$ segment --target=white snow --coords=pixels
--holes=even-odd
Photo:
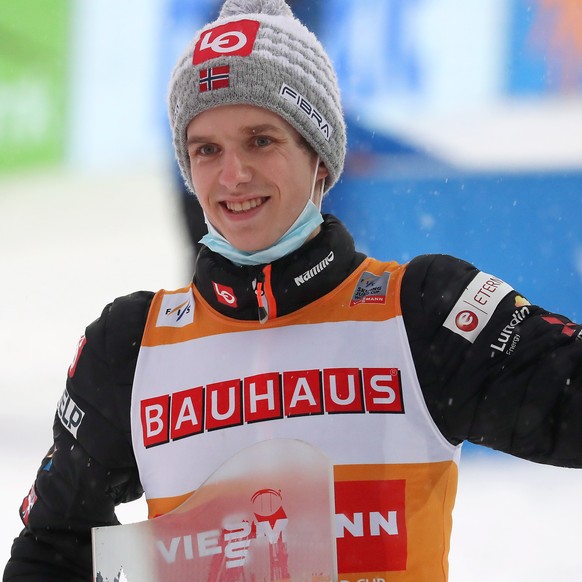
[[[113,176],[64,174],[59,171],[0,180],[0,399],[1,524],[0,531],[0,570],[8,557],[11,540],[21,530],[17,511],[22,498],[27,494],[42,456],[51,444],[51,425],[56,403],[64,387],[64,377],[84,327],[97,317],[105,304],[117,296],[140,289],[180,286],[189,280],[188,251],[183,229],[166,174],[160,169],[144,168],[136,172]],[[451,582],[545,582],[549,581],[572,582],[582,580],[582,557],[579,550],[582,534],[582,471],[545,467],[497,456],[473,455],[462,461],[451,552]],[[123,522],[145,520],[145,505],[141,500],[119,510]]]

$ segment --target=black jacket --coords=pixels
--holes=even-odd
[[[582,467],[582,327],[521,300],[516,291],[507,294],[473,344],[443,325],[455,303],[478,272],[474,266],[450,256],[428,255],[415,258],[407,267],[401,290],[402,312],[420,384],[431,415],[445,437],[453,444],[470,441],[538,462],[573,467]],[[20,510],[25,527],[13,544],[12,555],[4,574],[4,581],[91,580],[91,527],[117,524],[115,505],[141,497],[142,491],[131,443],[129,411],[133,378],[143,331],[153,293],[139,292],[114,300],[86,330],[84,344],[73,373],[67,379],[66,391],[55,417],[53,445],[41,463],[32,492],[26,497]],[[297,251],[271,264],[271,279],[278,315],[289,313],[326,294],[352,273],[365,257],[354,249],[353,239],[336,219],[328,215],[320,234]],[[261,279],[263,267],[239,267],[205,248],[199,255],[194,282],[207,301],[218,311],[228,316],[251,320],[266,316],[259,309],[253,282]],[[219,302],[210,282],[214,281],[234,289],[239,304],[236,310]],[[85,413],[76,438],[62,424],[76,420],[69,398]],[[333,252],[334,260],[316,277],[306,278],[299,287],[293,280],[315,268]]]

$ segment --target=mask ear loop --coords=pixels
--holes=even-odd
[[[319,165],[321,160],[319,155],[317,155],[314,174],[313,177],[311,190],[310,199],[313,202],[315,192],[315,188],[317,180],[317,176]],[[325,182],[325,178],[323,177],[320,192],[319,203],[316,205],[319,211],[321,211],[322,202],[323,198]]]

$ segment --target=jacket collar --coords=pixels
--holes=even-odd
[[[331,215],[326,215],[320,233],[297,250],[268,265],[250,266],[239,266],[203,246],[197,260],[194,284],[208,303],[217,311],[226,316],[242,320],[257,320],[264,321],[290,313],[318,299],[332,290],[350,275],[366,257],[355,250],[353,239],[340,221]]]

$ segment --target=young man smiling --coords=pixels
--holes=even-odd
[[[227,105],[205,111],[194,118],[187,127],[188,156],[193,187],[209,223],[236,248],[248,253],[263,250],[273,245],[285,234],[307,206],[320,209],[324,180],[328,172],[315,153],[301,138],[297,130],[275,113],[253,105]],[[320,231],[318,226],[309,235],[309,239]]]
[[[90,578],[90,528],[115,523],[115,506],[145,493],[151,518],[174,509],[227,459],[246,446],[273,437],[305,439],[325,452],[334,462],[339,580],[445,581],[461,443],[467,440],[539,462],[582,467],[582,326],[532,305],[503,281],[451,256],[419,256],[406,265],[376,260],[356,251],[351,236],[336,218],[320,214],[321,197],[340,177],[345,156],[346,136],[335,73],[319,41],[294,18],[283,0],[226,0],[218,20],[202,28],[177,64],[170,84],[169,113],[177,159],[188,187],[200,200],[209,229],[199,255],[193,283],[177,291],[141,292],[117,299],[85,330],[55,419],[53,444],[20,510],[25,528],[15,542],[3,580],[78,580]]]

